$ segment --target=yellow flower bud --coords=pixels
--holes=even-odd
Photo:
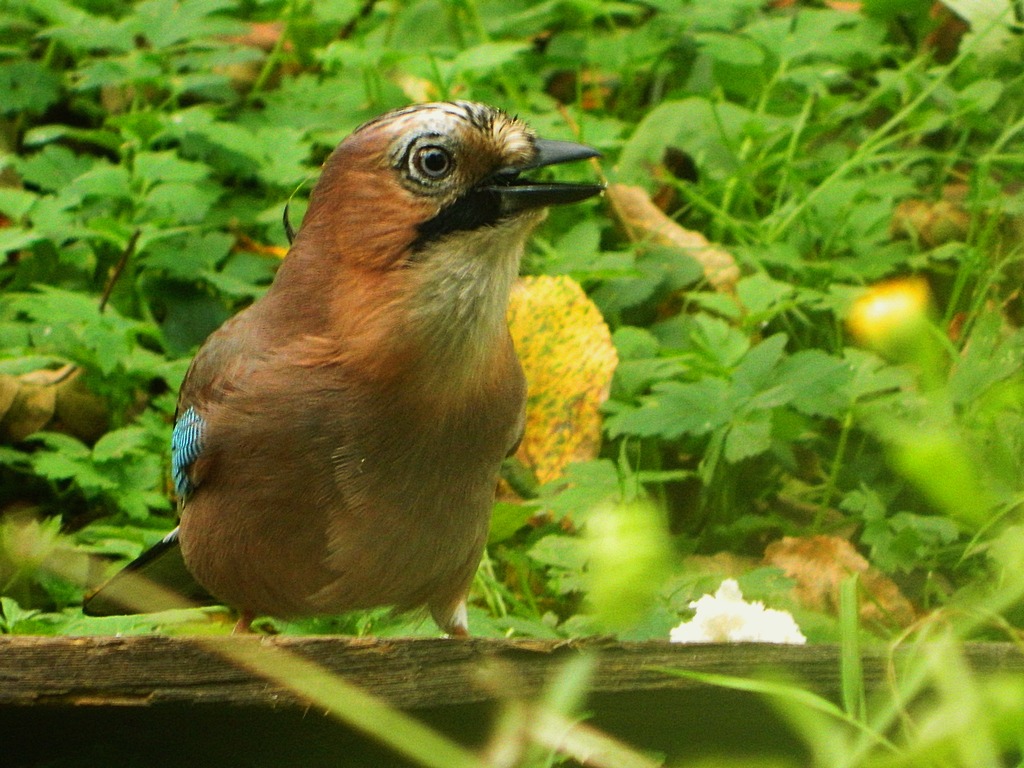
[[[847,322],[851,331],[858,342],[885,353],[891,352],[906,342],[912,342],[923,331],[928,320],[930,301],[929,287],[924,279],[917,277],[908,277],[880,283],[872,287],[854,303]]]

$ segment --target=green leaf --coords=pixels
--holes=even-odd
[[[162,59],[149,52],[136,50],[118,58],[108,58],[95,60],[81,67],[74,82],[75,89],[80,92],[103,88],[120,89],[127,95],[129,87],[141,85],[156,85],[165,74]]]
[[[158,184],[147,193],[144,199],[145,206],[144,215],[152,220],[171,224],[200,223],[205,219],[216,202],[223,195],[223,190],[220,186],[212,184],[198,184],[190,182],[171,182]]]
[[[611,500],[618,500],[621,495],[621,482],[618,471],[614,463],[606,458],[591,461],[572,463],[566,468],[564,477],[543,486],[540,490],[540,504],[542,509],[552,514],[557,519],[568,518],[577,519],[596,507]]]
[[[25,190],[0,187],[0,212],[13,220],[20,219],[27,214],[38,198],[36,194]]]
[[[777,122],[768,116],[757,116],[745,108],[729,102],[713,102],[709,99],[695,96],[677,101],[666,101],[651,110],[637,126],[633,134],[625,144],[619,164],[619,176],[621,181],[651,185],[650,169],[659,165],[667,148],[672,147],[690,155],[705,174],[712,178],[724,178],[735,174],[739,169],[741,161],[737,154],[745,130],[751,122],[762,122],[770,126]]]
[[[257,145],[261,154],[258,172],[260,179],[269,187],[279,187],[289,192],[297,185],[309,177],[312,170],[307,164],[310,153],[310,145],[306,139],[304,130],[277,126],[263,126],[256,131]]]
[[[41,113],[56,102],[60,95],[60,79],[54,72],[33,61],[17,60],[0,63],[0,112],[11,114],[26,112]]]
[[[607,419],[605,426],[610,436],[632,435],[639,437],[660,437],[671,440],[686,434],[701,435],[707,434],[730,421],[735,400],[732,388],[727,381],[716,378],[706,378],[693,383],[667,382],[656,385],[651,396],[644,398],[641,406],[618,413]]]
[[[951,373],[949,381],[950,393],[954,401],[959,404],[967,404],[975,400],[996,383],[1024,373],[1024,331],[1009,332],[1005,329],[1002,316],[994,311],[979,316],[961,358]]]
[[[23,141],[26,146],[41,146],[65,138],[81,143],[90,144],[116,153],[120,152],[124,141],[117,133],[102,129],[85,129],[59,124],[35,126],[26,132]]]
[[[264,288],[253,284],[247,280],[235,276],[228,271],[203,270],[198,276],[215,288],[221,293],[228,296],[238,298],[250,298],[258,296],[263,292]]]
[[[0,465],[9,466],[22,466],[27,464],[30,460],[30,455],[26,453],[10,447],[4,446],[0,446]]]
[[[648,500],[640,499],[631,502],[604,505],[588,516],[584,530],[584,537],[587,553],[586,566],[587,597],[594,615],[602,625],[616,629],[627,629],[638,622],[654,605],[657,594],[669,573],[673,558],[669,542],[664,512]]]
[[[347,70],[330,78],[322,78],[310,73],[303,73],[283,80],[280,87],[264,95],[263,124],[298,129],[307,132],[327,133],[338,140],[364,121],[373,116],[373,111],[367,106],[362,73],[355,69],[351,74]],[[358,63],[349,57],[347,48],[343,61],[349,67],[357,67]],[[328,46],[328,51],[335,45],[351,45],[350,41],[337,41]]]
[[[813,349],[798,352],[790,356],[780,365],[778,374],[780,383],[792,392],[791,403],[799,411],[809,415],[836,418],[847,412],[852,405],[849,388],[854,376],[852,368],[848,362],[831,356],[820,350]]]
[[[685,372],[684,366],[676,360],[657,358],[642,360],[624,360],[619,362],[614,374],[614,394],[616,398],[628,400],[644,393],[654,384],[680,376]]]
[[[724,443],[724,455],[727,461],[734,464],[746,459],[767,452],[771,446],[772,418],[772,411],[756,411],[747,415],[741,420],[733,422],[730,426]]]
[[[61,189],[86,172],[97,162],[95,158],[83,155],[76,155],[65,147],[58,145],[48,145],[40,151],[17,161],[16,167],[26,182],[48,191],[55,191]]]
[[[492,509],[488,539],[488,545],[502,542],[511,538],[526,525],[529,520],[536,512],[536,508],[530,505],[500,501],[495,503]]]
[[[76,460],[87,460],[90,456],[90,449],[77,438],[57,432],[41,432],[35,434],[30,438],[31,442],[37,442],[69,459]]]
[[[717,61],[728,64],[744,67],[759,67],[765,62],[765,51],[755,42],[741,36],[707,32],[695,35],[695,40],[700,49]]]
[[[15,634],[17,631],[17,625],[24,623],[37,615],[40,612],[36,610],[28,610],[21,607],[15,599],[5,596],[0,596],[0,624],[3,630],[0,634]]]
[[[131,185],[130,175],[124,167],[104,164],[97,164],[84,173],[74,179],[71,184],[71,189],[85,197],[92,196],[107,198],[130,198],[134,195]]]
[[[501,41],[483,43],[460,52],[451,63],[456,72],[473,72],[480,75],[493,71],[515,60],[522,53],[530,49],[530,44],[526,42]]]
[[[211,169],[208,165],[183,159],[171,150],[160,152],[138,152],[133,159],[133,172],[134,176],[143,180],[149,184],[155,184],[161,182],[197,182],[208,177]]]
[[[874,353],[849,347],[844,352],[844,359],[849,363],[851,371],[851,379],[847,387],[849,399],[853,402],[907,389],[912,385],[913,377],[906,368],[889,364]]]
[[[543,565],[548,565],[569,570],[583,570],[589,556],[583,542],[574,537],[553,534],[550,536],[546,536],[529,549],[529,556]]]
[[[33,472],[41,477],[54,481],[71,480],[89,497],[104,491],[112,491],[118,488],[117,481],[99,472],[93,465],[88,456],[77,456],[62,448],[61,452],[38,451],[32,455],[31,461]],[[77,450],[83,449],[88,452],[87,448],[81,446]]]
[[[971,83],[957,94],[957,101],[960,108],[965,110],[984,113],[990,110],[998,104],[1004,93],[1005,87],[1000,81],[991,79],[981,79]]]
[[[708,361],[713,363],[723,372],[733,369],[747,353],[750,348],[750,342],[746,335],[723,320],[705,315],[698,315],[694,321],[689,341],[695,347],[702,352]],[[658,326],[655,332],[661,338],[659,331],[663,326]],[[663,340],[663,344],[671,346],[667,341]]]
[[[0,253],[8,253],[30,247],[47,239],[45,235],[37,230],[29,229],[25,229],[18,227],[9,227],[0,229]]]
[[[733,382],[739,391],[746,393],[752,393],[762,391],[770,384],[775,384],[774,372],[783,357],[788,340],[787,334],[779,333],[765,339],[748,351],[739,362],[733,374]]]
[[[172,276],[193,282],[200,273],[215,269],[228,255],[235,241],[233,236],[221,232],[195,233],[154,242],[147,247],[143,257],[147,269],[161,270]]]
[[[8,302],[13,311],[24,314],[33,320],[32,335],[33,343],[42,350],[51,350],[88,368],[107,375],[118,369],[124,370],[123,364],[133,353],[142,325],[136,321],[125,319],[109,306],[101,314],[95,297],[48,286],[38,286],[35,292],[11,295]]]
[[[741,302],[753,315],[758,316],[766,314],[772,309],[794,295],[795,290],[792,285],[772,278],[764,272],[759,272],[739,280],[736,286],[736,293]]]
[[[805,8],[791,18],[781,16],[766,18],[752,24],[746,30],[747,35],[791,65],[782,74],[787,77],[801,74],[799,63],[816,62],[812,69],[813,77],[808,78],[808,88],[820,87],[826,83],[829,65],[844,73],[847,68],[856,66],[863,61],[878,61],[888,50],[885,41],[888,34],[887,25],[865,16],[837,10]],[[902,0],[895,0],[899,5],[907,6]]]
[[[657,339],[646,329],[628,326],[624,326],[615,330],[612,339],[621,360],[631,360],[655,357],[659,351],[660,345]]]
[[[93,447],[92,456],[95,461],[102,462],[125,458],[127,455],[144,451],[152,444],[152,437],[143,427],[125,427],[107,433],[100,438]]]
[[[250,176],[255,174],[263,157],[262,145],[256,139],[253,131],[238,125],[217,120],[209,110],[193,107],[172,114],[166,129],[169,136],[180,140],[183,152],[187,156],[199,158],[208,164],[229,172],[240,172]]]
[[[96,15],[91,15],[80,12],[73,22],[70,17],[61,19],[61,23],[45,31],[46,37],[60,42],[76,51],[89,50],[103,50],[115,53],[126,53],[135,47],[135,33],[130,24],[131,15],[119,21]]]
[[[235,6],[233,0],[193,0],[183,3],[178,0],[147,0],[136,5],[130,18],[133,27],[157,48],[164,48],[183,41],[199,40],[204,37],[214,38],[220,36],[244,34],[246,28],[239,22],[218,13]]]

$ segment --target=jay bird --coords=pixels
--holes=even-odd
[[[172,438],[172,472],[180,507],[180,527],[85,600],[86,614],[103,615],[172,607],[166,600],[138,597],[139,576],[186,598],[205,594],[239,611],[238,631],[247,631],[253,616],[300,617],[389,605],[400,611],[426,607],[445,634],[467,635],[466,598],[485,545],[500,464],[518,445],[524,425],[525,380],[504,317],[527,237],[551,205],[579,202],[602,192],[602,185],[529,181],[519,174],[542,166],[599,156],[595,150],[570,142],[543,140],[521,121],[482,103],[454,102],[417,105],[385,114],[357,128],[327,159],[294,243],[265,295],[214,332],[199,350],[181,386]]]

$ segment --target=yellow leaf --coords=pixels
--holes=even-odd
[[[618,361],[609,330],[597,308],[575,281],[568,277],[539,276],[523,278],[513,290],[508,315],[510,329],[528,380],[528,395],[526,433],[516,457],[532,469],[541,483],[559,477],[567,463],[595,458],[600,447],[601,423],[599,408],[608,396],[612,377]]]

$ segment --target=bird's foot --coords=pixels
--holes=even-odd
[[[256,615],[250,611],[244,610],[240,612],[239,617],[232,630],[232,635],[249,634],[253,634],[252,623]]]

